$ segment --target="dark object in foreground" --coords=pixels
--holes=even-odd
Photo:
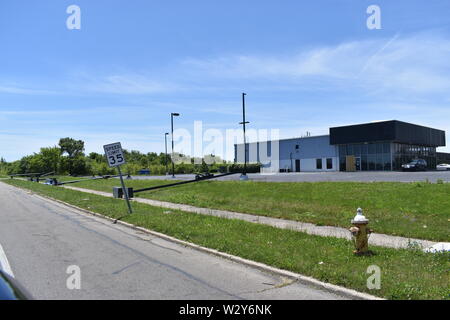
[[[122,187],[113,187],[113,197],[116,198],[123,198],[124,194],[123,189]],[[129,198],[133,198],[134,194],[132,186],[127,188],[128,192],[128,196]]]
[[[15,280],[0,270],[0,300],[27,300],[31,299],[31,295]]]

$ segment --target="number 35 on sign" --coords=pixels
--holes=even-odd
[[[120,142],[116,143],[110,144],[104,145],[104,149],[106,158],[107,158],[108,164],[111,167],[116,167],[122,165],[126,163],[122,148]]]

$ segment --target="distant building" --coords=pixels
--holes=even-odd
[[[329,135],[303,137],[262,142],[247,143],[245,150],[243,144],[235,144],[235,162],[244,162],[244,154],[248,163],[257,162],[263,163],[262,169],[266,171],[291,172],[346,171],[386,171],[401,170],[401,165],[417,158],[426,159],[429,169],[435,169],[438,162],[436,148],[446,145],[445,136],[445,131],[395,120],[378,122],[329,128]],[[265,157],[271,157],[271,162],[265,164]]]

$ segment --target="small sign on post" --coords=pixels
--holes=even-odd
[[[110,144],[104,146],[105,155],[107,159],[109,167],[117,167],[119,174],[121,182],[123,193],[125,196],[129,212],[131,215],[132,210],[129,199],[128,190],[125,186],[120,166],[126,163],[122,148],[120,142]]]

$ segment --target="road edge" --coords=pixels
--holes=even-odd
[[[129,223],[112,218],[65,202],[51,197],[39,194],[33,191],[8,184],[10,186],[21,190],[25,190],[31,194],[45,201],[58,203],[81,212],[110,221],[114,223],[120,224],[129,228],[143,232],[171,242],[191,248],[195,250],[213,255],[262,271],[295,280],[303,284],[327,291],[347,298],[358,300],[385,300],[385,299],[365,293],[321,281],[314,278],[293,272],[273,267],[262,263],[236,256],[213,249],[205,247],[176,238],[171,236]]]

